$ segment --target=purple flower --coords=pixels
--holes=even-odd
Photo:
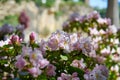
[[[1,28],[1,32],[3,35],[6,34],[10,34],[14,32],[15,30],[13,26],[9,24],[4,24]]]
[[[101,54],[104,56],[108,56],[111,52],[110,47],[106,47],[108,48],[105,48],[101,50]]]
[[[10,40],[12,44],[17,44],[18,46],[21,42],[21,40],[18,35],[12,35]]]
[[[32,32],[29,37],[30,41],[30,43],[34,43],[35,42],[36,34],[33,32]]]
[[[101,16],[100,15],[97,11],[94,11],[87,16],[88,20],[93,19],[97,19]]]
[[[25,66],[27,64],[26,60],[22,57],[20,57],[22,56],[18,57],[17,62],[16,61],[15,65],[19,70],[22,70]]]
[[[22,25],[17,25],[16,30],[20,32],[23,32],[24,30],[24,26]]]
[[[37,66],[39,65],[39,61],[44,59],[42,54],[41,51],[40,51],[36,49],[35,50],[30,52],[29,55],[30,63],[31,61],[32,65]]]
[[[107,59],[105,57],[98,55],[96,55],[95,59],[96,59],[98,63],[105,63],[103,62]]]
[[[82,38],[81,40],[80,38],[79,45],[80,49],[82,50],[83,54],[88,55],[89,55],[90,51],[91,53],[93,49],[94,51],[92,44],[91,43],[91,39],[89,38]]]
[[[54,65],[50,64],[47,66],[46,73],[48,76],[55,76],[56,74],[55,69],[56,71],[56,67]]]
[[[108,18],[99,18],[98,17],[97,22],[102,25],[104,24],[109,25],[111,24],[111,20]]]
[[[105,67],[107,66],[101,65],[96,65],[96,67],[94,69],[95,71],[100,70],[101,74],[105,76],[107,79],[109,75],[109,70]]]
[[[87,16],[81,16],[79,20],[79,22],[82,23],[80,24],[85,23],[83,22],[87,20]]]
[[[65,31],[69,29],[70,28],[69,23],[67,20],[66,22],[64,22],[62,26],[63,27],[63,31],[64,29]]]
[[[84,62],[83,64],[83,59],[79,60],[73,60],[73,63],[72,61],[71,66],[76,67],[82,69],[84,69],[86,66]]]
[[[42,68],[46,67],[49,63],[50,62],[46,59],[41,59],[43,60],[39,60],[40,69],[41,68]]]
[[[39,44],[39,49],[42,53],[43,56],[47,55],[46,54],[47,46],[47,42],[43,40],[41,40],[41,42]]]
[[[77,42],[78,40],[78,35],[75,33],[74,33],[70,35],[70,43],[73,44]]]
[[[61,77],[58,77],[57,80],[71,80],[71,75],[69,74],[61,73]]]
[[[69,37],[66,36],[63,40],[60,41],[58,45],[60,49],[63,49],[65,53],[69,53],[71,51],[70,48],[70,41]]]
[[[19,18],[18,19],[19,23],[22,25],[24,25],[24,28],[27,28],[29,23],[29,18],[25,12],[26,11],[22,11],[20,14]]]
[[[76,72],[72,73],[72,80],[80,80],[79,76],[78,78],[78,74],[79,73]]]
[[[28,70],[30,74],[34,77],[38,77],[38,75],[40,75],[42,73],[40,69],[37,67],[31,67],[33,68],[29,68]]]
[[[48,41],[48,47],[52,50],[57,50],[58,48],[58,42],[57,38],[53,37],[51,37]]]
[[[63,73],[61,73],[61,77],[58,77],[57,80],[80,80],[78,76],[77,78],[77,73],[75,71],[72,75]]]
[[[99,32],[98,32],[97,28],[89,28],[90,34],[91,35],[99,35]]]
[[[107,80],[108,76],[109,72],[108,74],[108,69],[103,65],[96,65],[96,66],[92,71],[85,74],[84,76],[85,80]]]
[[[55,31],[57,32],[53,33],[52,34],[48,40],[47,44],[48,42],[48,47],[52,50],[56,50],[60,48],[65,49],[67,49],[68,48],[67,43],[68,41],[66,40],[69,40],[69,35],[66,33],[62,31]]]
[[[117,27],[114,25],[110,25],[108,28],[108,33],[115,34],[117,33]]]
[[[74,13],[71,15],[70,16],[69,20],[70,22],[79,21],[80,17],[79,13]]]
[[[32,52],[32,48],[30,47],[24,46],[22,47],[22,51],[21,55],[24,56],[30,56],[30,52]]]

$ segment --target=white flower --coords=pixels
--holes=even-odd
[[[70,35],[70,43],[73,44],[77,42],[78,40],[77,34],[76,33],[72,33],[74,34]]]
[[[117,31],[117,27],[114,25],[110,25],[108,28],[108,32],[115,34]]]
[[[33,77],[36,77],[42,73],[42,71],[37,67],[33,67],[29,69],[28,70],[31,75],[33,75]]]
[[[115,54],[111,56],[111,59],[116,62],[119,62],[120,60],[120,56],[117,54]]]
[[[99,33],[97,29],[98,28],[89,28],[91,36],[92,35],[99,35]]]
[[[114,44],[119,44],[119,39],[115,39],[114,42]]]
[[[96,21],[100,24],[109,24],[109,19],[105,18],[100,18]]]
[[[102,40],[101,36],[98,37],[94,38],[93,37],[93,42],[97,43],[98,42]]]
[[[120,47],[117,48],[117,53],[120,54]]]
[[[71,66],[76,67],[82,69],[84,69],[86,66],[83,59],[79,60],[75,60],[77,59],[73,60],[73,63],[72,61]]]
[[[113,66],[112,65],[111,70],[117,72],[119,71],[119,66],[117,65]]]
[[[4,47],[2,46],[9,44],[10,40],[8,38],[6,41],[2,41],[4,40],[0,41],[0,47]]]
[[[106,55],[110,54],[110,47],[106,47],[108,48],[105,48],[101,50],[101,54]]]
[[[103,34],[102,35],[107,33],[102,29],[99,31],[99,34]]]

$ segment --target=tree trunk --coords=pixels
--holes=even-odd
[[[89,0],[84,0],[85,4],[89,5]]]
[[[106,17],[111,18],[112,25],[113,23],[118,29],[119,25],[119,13],[118,0],[108,0],[108,5],[107,10]]]

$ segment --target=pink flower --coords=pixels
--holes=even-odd
[[[98,18],[97,21],[98,23],[104,25],[102,24],[110,25],[111,24],[111,20],[108,18]]]
[[[80,80],[78,76],[77,78],[77,73],[75,71],[72,75],[63,73],[61,73],[61,77],[58,77],[57,80]]]
[[[109,75],[109,70],[105,67],[107,66],[101,65],[95,65],[97,66],[93,69],[96,71],[100,70],[101,74],[107,78]]]
[[[102,48],[101,53],[104,57],[105,56],[109,55],[111,53],[110,48],[111,47],[108,47],[103,49]]]
[[[91,18],[96,19],[97,19],[101,16],[100,15],[97,11],[94,11],[87,16],[88,20],[93,19]]]
[[[35,42],[36,34],[33,32],[32,32],[29,37],[30,41],[30,44],[34,44]]]
[[[74,14],[70,15],[69,21],[71,22],[78,21],[79,21],[80,18],[80,14],[78,13],[72,13]]]
[[[107,32],[102,29],[100,29],[99,32],[100,36],[101,35],[107,34],[105,33]]]
[[[114,25],[110,25],[108,28],[108,32],[112,34],[115,34],[117,31],[117,27]]]
[[[74,33],[70,35],[70,43],[73,44],[77,42],[78,40],[78,35],[75,33]]]
[[[84,69],[86,66],[84,62],[83,64],[83,59],[79,60],[74,60],[71,65],[71,66],[76,67],[82,69]]]
[[[79,76],[78,78],[78,74],[79,73],[76,72],[72,73],[72,80],[80,80]]]
[[[37,67],[33,67],[29,69],[28,68],[29,73],[34,77],[36,77],[41,74],[41,70]]]
[[[84,76],[85,80],[107,80],[109,72],[108,74],[108,70],[105,66],[101,65],[96,65],[96,66],[92,71],[85,74]]]
[[[50,39],[49,37],[48,43],[48,47],[52,50],[57,50],[58,48],[58,41],[56,37],[51,37]]]
[[[64,50],[65,53],[69,53],[71,51],[70,48],[70,42],[69,37],[66,37],[62,40],[61,40],[59,44],[58,43],[59,48]]]
[[[99,33],[97,29],[98,28],[89,28],[90,34],[93,35],[99,35]]]
[[[47,66],[46,72],[48,76],[55,76],[56,74],[55,69],[56,71],[56,67],[54,65],[50,64]]]
[[[44,59],[42,54],[40,50],[36,49],[33,51],[29,52],[29,59],[32,64],[32,65],[37,66],[39,65],[39,61],[40,61]]]
[[[19,70],[22,70],[25,66],[27,62],[26,61],[23,57],[20,56],[17,60],[17,63],[16,61],[15,65]]]
[[[106,58],[102,56],[96,55],[95,59],[96,59],[98,63],[105,63],[103,62],[107,59]]]
[[[45,59],[41,59],[43,60],[39,60],[40,68],[42,68],[46,67],[49,63],[49,61]]]
[[[21,41],[21,40],[18,35],[12,35],[11,39],[10,40],[12,44],[15,44],[19,45]]]
[[[89,55],[90,51],[91,53],[93,49],[94,51],[93,46],[91,42],[91,39],[89,38],[81,38],[79,41],[79,46],[83,53],[83,54],[88,55]]]
[[[71,28],[69,26],[69,22],[67,21],[65,22],[64,22],[62,26],[63,27],[63,31],[64,29],[65,31],[69,29],[67,28]]]
[[[56,80],[71,80],[71,75],[69,74],[61,73],[61,77],[57,77],[59,78]]]
[[[41,42],[39,44],[39,49],[42,53],[43,56],[47,55],[46,54],[47,46],[47,42],[43,40],[41,40]]]

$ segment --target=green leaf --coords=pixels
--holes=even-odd
[[[68,61],[68,57],[66,56],[60,55],[61,59],[66,61],[67,59]]]

